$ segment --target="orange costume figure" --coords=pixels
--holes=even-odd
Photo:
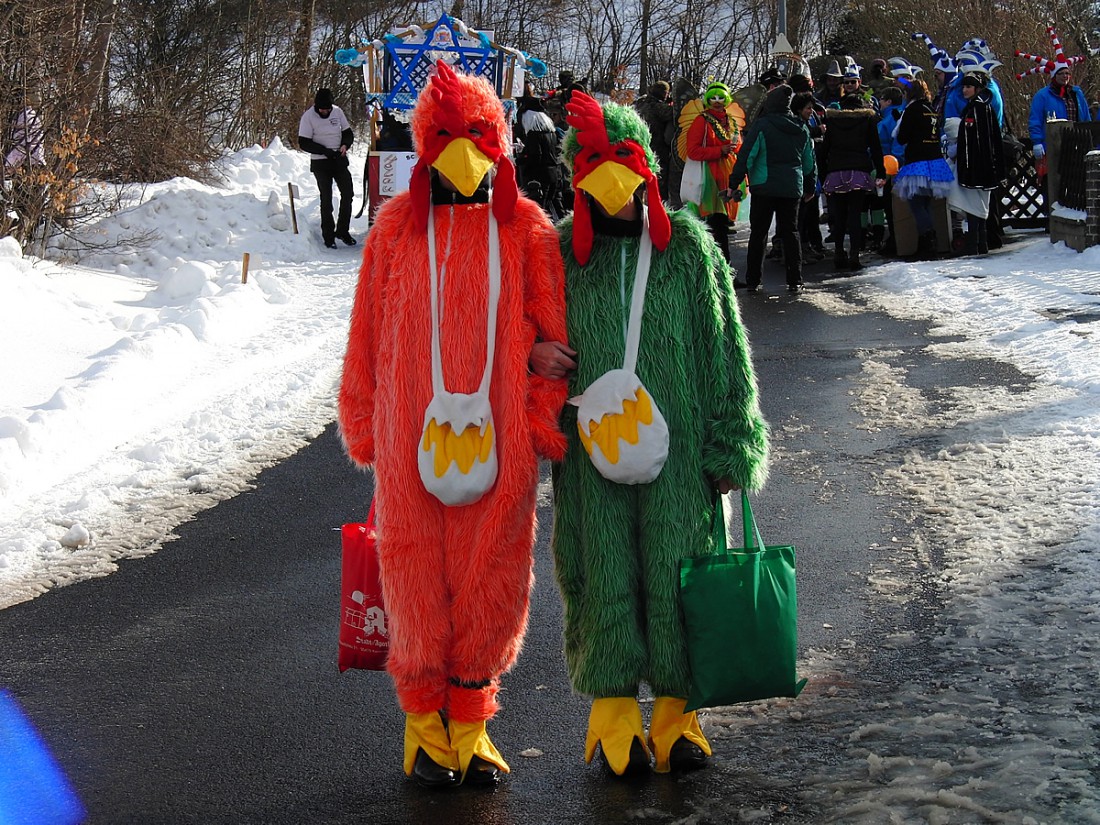
[[[683,154],[686,158],[704,162],[703,188],[698,210],[729,262],[729,227],[736,219],[740,205],[731,199],[731,194],[728,190],[730,174],[735,164],[745,121],[743,110],[732,98],[731,92],[725,84],[717,82],[710,84],[704,93],[702,103],[685,106],[681,114],[681,124],[691,118],[684,134],[685,144]]]
[[[407,192],[396,196],[381,208],[367,239],[352,316],[339,399],[339,424],[347,452],[358,465],[373,465],[382,583],[390,630],[388,669],[406,717],[404,771],[423,785],[491,784],[509,767],[488,736],[485,722],[496,714],[499,677],[513,665],[525,634],[532,581],[538,456],[561,461],[567,444],[556,423],[566,395],[566,382],[543,379],[529,371],[529,355],[536,339],[565,342],[563,270],[557,235],[540,207],[518,193],[501,102],[485,79],[459,75],[441,61],[413,110],[412,131],[419,157]]]

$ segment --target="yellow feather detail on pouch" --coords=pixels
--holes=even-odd
[[[461,434],[456,434],[449,423],[439,424],[433,417],[424,430],[422,444],[422,451],[431,452],[434,445],[434,473],[437,478],[442,478],[452,463],[457,464],[459,470],[463,475],[468,474],[475,461],[487,462],[492,451],[494,435],[492,424],[487,422],[484,435],[477,426],[467,426]]]
[[[578,426],[581,439],[588,454],[592,455],[593,445],[597,445],[611,464],[618,464],[620,455],[619,444],[620,439],[632,445],[637,444],[639,440],[639,425],[650,425],[653,421],[653,407],[651,398],[643,387],[638,387],[634,400],[624,400],[622,413],[604,415],[601,421],[590,420],[587,434],[583,426]]]

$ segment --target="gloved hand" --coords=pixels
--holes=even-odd
[[[731,198],[734,202],[740,202],[743,200],[744,194],[741,188],[737,187],[732,189]]]
[[[1033,155],[1036,161],[1042,159],[1045,155],[1045,148],[1044,144],[1034,144],[1033,149]]]

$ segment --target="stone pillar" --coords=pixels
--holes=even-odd
[[[1100,245],[1100,150],[1094,150],[1087,153],[1085,158],[1086,172],[1086,201],[1085,246],[1088,247]]]

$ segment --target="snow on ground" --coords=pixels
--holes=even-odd
[[[915,598],[915,571],[931,571],[939,611],[927,636],[904,630],[886,640],[911,679],[879,696],[874,684],[854,682],[845,661],[856,652],[842,642],[836,651],[809,650],[804,675],[820,680],[814,701],[778,702],[774,713],[715,714],[711,722],[759,735],[770,726],[789,730],[762,734],[788,746],[807,722],[833,731],[843,758],[808,776],[798,775],[808,801],[828,812],[829,821],[849,823],[1100,823],[1100,702],[1094,688],[1100,657],[1100,248],[1081,254],[1050,244],[1044,235],[985,259],[878,266],[861,277],[850,305],[833,293],[810,293],[808,299],[835,313],[877,309],[899,318],[929,321],[938,342],[918,356],[903,352],[868,352],[856,406],[867,429],[890,428],[920,444],[879,474],[880,493],[907,504],[912,535],[898,537],[866,579],[871,592],[898,611]],[[927,355],[944,366],[969,364],[967,380],[955,387],[948,368],[938,396],[906,383],[909,371],[927,368]],[[1006,364],[1019,368],[1014,378],[996,380]]]
[[[886,641],[902,659],[910,649],[932,657],[941,679],[918,678],[874,702],[846,672],[851,644],[806,653],[805,671],[818,685],[794,703],[774,703],[770,711],[709,712],[707,725],[747,730],[782,753],[797,753],[798,722],[825,724],[841,738],[834,765],[798,779],[808,800],[839,822],[1100,822],[1100,703],[1093,697],[1100,645],[1100,249],[1078,254],[1037,236],[989,258],[875,266],[853,280],[854,294],[812,287],[803,298],[834,314],[875,310],[932,323],[938,339],[926,353],[868,353],[856,407],[866,428],[890,428],[923,444],[883,467],[878,482],[913,525],[868,576],[868,591],[885,606],[903,607],[916,570],[932,571],[941,605],[928,638],[901,631]],[[0,240],[0,340],[7,355],[0,367],[0,610],[62,584],[112,572],[118,559],[154,552],[176,526],[198,511],[245,489],[258,472],[297,450],[334,418],[334,395],[358,260],[358,249],[325,250],[316,234],[317,202],[307,157],[275,143],[226,156],[216,186],[180,179],[133,192],[128,207],[101,222],[90,236],[104,252],[84,253],[69,245],[50,254],[62,263],[24,259],[11,240]],[[1019,380],[946,383],[936,398],[906,383],[910,371],[927,367],[928,357],[949,364],[1013,364]],[[299,185],[299,236],[292,233],[287,209],[286,183]],[[251,253],[248,282],[241,284],[242,254]],[[746,810],[742,820],[759,820],[766,812]]]
[[[51,254],[67,264],[22,258],[13,239],[0,239],[0,334],[7,357],[0,368],[0,608],[28,599],[53,586],[111,572],[118,559],[153,552],[175,527],[200,510],[245,489],[258,472],[299,449],[334,418],[334,388],[343,349],[360,248],[324,249],[318,233],[317,197],[306,154],[289,150],[276,141],[267,148],[254,147],[224,158],[221,182],[211,187],[180,178],[130,193],[130,205],[98,224],[88,237],[102,252],[87,252],[70,243]],[[301,234],[292,233],[287,183],[298,184],[297,218]],[[247,283],[242,283],[243,254],[250,255]]]

